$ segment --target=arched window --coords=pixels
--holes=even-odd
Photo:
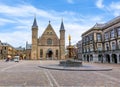
[[[43,49],[40,49],[40,57],[43,57]]]
[[[56,50],[56,57],[58,57],[58,50]]]
[[[47,44],[50,45],[52,45],[52,39],[48,38],[47,40]]]

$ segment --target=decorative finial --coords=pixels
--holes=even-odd
[[[37,24],[36,18],[36,14],[34,14],[34,21],[32,27],[38,27]]]
[[[51,21],[49,19],[49,25]]]
[[[34,17],[36,18],[36,13],[34,13]]]
[[[63,23],[63,16],[61,20],[62,20]]]
[[[64,28],[63,19],[62,17],[61,23],[60,30],[66,30]]]

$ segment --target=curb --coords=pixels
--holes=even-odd
[[[64,68],[66,69],[62,68],[57,68],[44,66],[38,66],[38,67],[46,69],[56,70],[69,71],[111,71],[112,69],[113,68],[100,69],[76,69]]]

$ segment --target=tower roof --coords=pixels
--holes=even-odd
[[[35,16],[34,21],[32,27],[34,28],[38,27],[36,19],[36,18]]]
[[[62,20],[60,28],[60,30],[65,30],[64,27],[63,20]]]

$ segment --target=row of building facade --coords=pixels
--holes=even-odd
[[[108,22],[103,24],[99,24],[97,23],[91,28],[87,31],[82,34],[82,40],[77,43],[77,57],[81,60],[90,62],[94,62],[111,63],[120,63],[120,16],[117,17]],[[28,42],[26,42],[26,48],[22,48],[22,47],[15,48],[9,44],[7,43],[2,43],[0,40],[0,59],[3,59],[9,57],[13,58],[15,55],[19,55],[21,58],[22,59],[66,59],[65,56],[65,31],[63,21],[61,22],[60,31],[60,37],[59,39],[55,32],[50,23],[49,21],[49,23],[42,35],[38,39],[38,28],[36,18],[34,18],[34,21],[32,27],[32,44],[28,44]]]
[[[20,56],[20,59],[25,59],[26,57],[26,52],[25,48],[20,47],[16,47],[16,48],[11,45],[7,43],[5,43],[1,41],[0,42],[0,59],[4,59],[8,58],[12,60],[14,57],[15,56]]]
[[[120,16],[117,17],[108,22],[103,24],[99,24],[97,23],[90,29],[82,34],[82,40],[77,43],[78,51],[78,58],[84,61],[93,62],[111,63],[120,63]]]

